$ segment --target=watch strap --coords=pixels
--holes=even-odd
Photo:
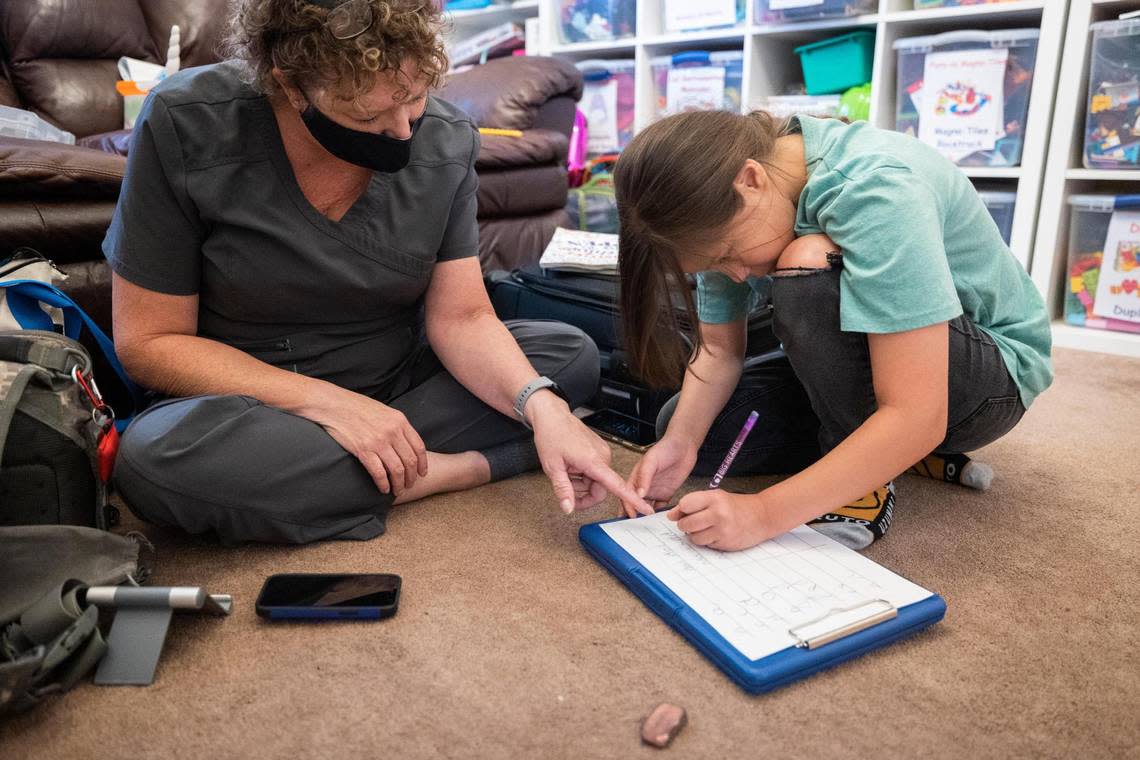
[[[514,406],[514,411],[519,420],[530,430],[531,424],[527,421],[524,413],[526,404],[531,396],[536,392],[543,389],[550,389],[561,395],[560,390],[555,382],[548,377],[542,376],[530,382],[522,388],[516,398]]]

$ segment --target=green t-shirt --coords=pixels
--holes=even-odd
[[[1042,299],[1027,274],[1004,243],[995,224],[968,178],[954,164],[917,139],[861,123],[846,125],[842,121],[799,116],[808,176],[797,206],[796,236],[824,232],[839,246],[845,259],[840,278],[840,327],[844,332],[895,333],[950,320],[963,313],[995,340],[1026,407],[1052,382],[1050,325]],[[759,278],[738,284],[717,271],[698,274],[698,311],[702,323],[727,323],[742,318],[751,305]]]

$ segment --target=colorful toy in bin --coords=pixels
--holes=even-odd
[[[587,176],[586,162],[588,138],[588,119],[580,109],[576,109],[570,140],[568,152],[568,183],[571,188],[577,187],[583,183]]]
[[[868,30],[857,30],[843,35],[796,47],[794,51],[800,58],[803,71],[806,91],[810,96],[842,92],[847,89],[871,81],[872,75],[875,33]]]
[[[1089,98],[1085,140],[1084,163],[1087,168],[1126,168],[1140,165],[1140,19],[1133,19],[1095,23],[1091,27],[1093,33],[1092,56],[1090,63]]]
[[[636,20],[636,0],[561,0],[561,36],[563,42],[570,43],[611,40],[634,35]]]
[[[1010,29],[993,31],[955,31],[932,36],[898,39],[893,44],[898,56],[896,130],[923,139],[960,166],[1018,166],[1020,162],[1040,29]]]
[[[1064,293],[1064,319],[1071,324],[1100,329],[1140,333],[1140,323],[1105,317],[1095,312],[1096,299],[1105,261],[1105,249],[1114,211],[1140,210],[1140,196],[1086,195],[1073,195],[1068,198],[1071,214],[1068,265]],[[1110,285],[1108,289],[1113,296],[1123,296],[1126,300],[1134,296],[1140,300],[1140,245],[1132,241],[1125,241],[1116,247],[1111,260],[1116,272],[1137,273],[1137,278],[1126,277],[1116,286]]]
[[[871,98],[871,82],[853,87],[844,92],[840,99],[840,106],[837,115],[852,121],[865,121],[869,120]]]

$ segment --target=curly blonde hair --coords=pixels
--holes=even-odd
[[[276,66],[287,80],[301,87],[329,88],[342,98],[353,99],[371,90],[379,73],[398,75],[404,63],[410,61],[426,80],[429,88],[438,88],[449,65],[441,35],[444,22],[442,13],[432,0],[365,0],[371,7],[373,22],[364,33],[350,39],[338,40],[330,33],[325,23],[330,10],[303,0],[235,0],[229,32],[223,44],[223,54],[245,63],[249,82],[261,92],[271,95],[278,94],[281,88],[271,72]]]

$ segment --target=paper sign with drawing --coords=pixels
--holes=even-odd
[[[1140,323],[1140,211],[1115,211],[1111,218],[1105,242],[1103,261],[1094,302],[1093,311],[1097,316]]]
[[[976,50],[930,53],[925,57],[923,83],[920,91],[910,93],[920,113],[918,138],[955,162],[974,152],[992,150],[1004,133],[1004,79],[1009,50],[1003,48],[990,50]]]

